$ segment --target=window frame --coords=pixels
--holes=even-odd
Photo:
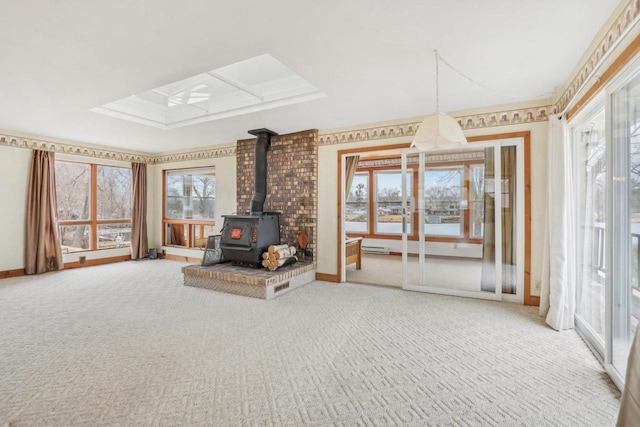
[[[463,210],[463,234],[459,237],[425,235],[425,241],[433,242],[456,243],[465,243],[482,244],[483,239],[470,236],[470,215],[469,208]],[[470,183],[470,170],[472,165],[485,163],[481,160],[463,160],[456,162],[433,162],[429,163],[429,168],[448,167],[458,167],[464,170],[462,191],[469,207],[471,203],[469,187]],[[398,240],[402,240],[402,234],[386,234],[376,233],[373,224],[374,198],[369,195],[368,222],[367,233],[361,233],[345,231],[345,234],[350,237],[359,237],[377,239]],[[391,171],[399,169],[397,165],[390,165],[388,166],[374,166],[357,168],[355,173],[368,173],[369,176],[368,181],[369,192],[370,194],[371,190],[378,191],[375,187],[375,171]],[[418,165],[409,165],[406,167],[412,171],[412,194],[413,200],[417,200],[418,194]],[[412,229],[408,239],[412,241],[418,241],[419,227],[418,221],[412,221]],[[391,155],[387,156],[375,156],[376,160],[394,159],[399,158],[399,155]]]
[[[163,169],[162,174],[162,247],[171,247],[187,249],[203,249],[206,245],[206,238],[196,238],[196,227],[200,227],[201,233],[205,226],[215,227],[215,219],[202,219],[182,218],[178,219],[174,218],[167,218],[167,205],[166,201],[167,193],[167,177],[168,173],[180,171],[185,171],[212,170],[214,177],[216,176],[215,165],[207,166],[185,168]],[[185,238],[185,245],[167,244],[167,231],[169,227],[174,225],[182,225],[186,229]],[[198,245],[203,239],[204,244]],[[213,215],[215,216],[215,207]]]
[[[85,225],[89,226],[89,248],[67,253],[74,253],[105,250],[127,248],[131,248],[131,243],[114,248],[99,248],[98,229],[100,225],[119,224],[127,224],[132,225],[132,218],[110,219],[98,219],[98,166],[126,169],[131,171],[131,167],[77,161],[67,160],[57,160],[56,158],[55,163],[67,163],[83,165],[90,167],[90,195],[90,208],[89,219],[73,220],[58,220],[58,225],[59,231],[62,227],[69,226],[80,226]],[[60,233],[60,239],[62,239],[62,233]]]

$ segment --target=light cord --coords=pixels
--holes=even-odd
[[[435,55],[436,73],[436,114],[439,114],[439,62],[439,58],[438,51],[434,50]]]
[[[436,96],[438,99],[438,64],[440,60],[446,65],[453,71],[465,79],[482,88],[488,91],[493,92],[499,95],[512,98],[521,99],[521,96],[514,95],[503,92],[482,84],[473,79],[460,71],[448,62],[441,56],[439,55],[437,50],[435,50],[436,62]],[[439,112],[438,107],[436,112]]]

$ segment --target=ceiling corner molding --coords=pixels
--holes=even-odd
[[[588,58],[572,81],[569,84],[557,101],[552,112],[553,114],[564,111],[584,86],[596,68],[599,67],[604,58],[610,54],[613,50],[624,37],[627,32],[636,21],[640,12],[640,2],[636,0],[627,0],[626,4],[616,19],[588,57]]]
[[[219,148],[207,149],[190,152],[182,152],[167,154],[163,154],[157,155],[152,158],[151,164],[157,164],[177,162],[198,160],[216,158],[234,156],[236,155],[236,146],[228,146]]]
[[[38,150],[95,158],[140,163],[152,163],[154,156],[110,150],[105,148],[97,148],[67,143],[53,142],[44,140],[5,135],[0,135],[0,146],[14,147],[19,148]]]
[[[454,117],[463,130],[479,129],[548,121],[548,117],[552,107],[548,106],[533,107],[460,116]],[[331,145],[364,141],[371,141],[402,137],[409,137],[414,135],[421,122],[417,121],[394,125],[357,129],[339,132],[319,132],[319,145]]]

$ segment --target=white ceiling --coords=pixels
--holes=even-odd
[[[435,113],[435,75],[434,48],[452,65],[492,91],[470,83],[440,64],[440,111],[451,111],[551,97],[565,82],[587,47],[618,4],[618,0],[448,0],[323,0],[230,0],[134,0],[87,1],[83,0],[0,0],[0,129],[153,153],[228,143],[249,137],[247,130],[266,127],[283,134],[312,128],[326,129]],[[158,129],[89,112],[94,107],[267,52],[329,96],[323,99],[170,130]]]

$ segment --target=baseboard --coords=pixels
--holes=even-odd
[[[113,263],[117,262],[130,261],[131,259],[131,255],[123,255],[125,256],[110,257],[106,258],[94,259],[87,260],[83,263],[78,262],[80,261],[65,263],[64,265],[64,269],[68,269],[79,268],[98,265]]]
[[[540,297],[536,296],[530,296],[532,295],[527,296],[525,295],[524,301],[524,305],[531,306],[540,306]]]
[[[162,259],[171,260],[190,263],[193,264],[198,264],[202,263],[202,258],[199,258],[186,256],[170,254],[164,254],[163,256],[162,254]]]
[[[479,261],[483,259],[481,257],[461,256],[438,255],[436,254],[428,254],[424,256],[426,257],[436,259],[462,260],[477,260]],[[402,252],[397,252],[391,251],[388,255],[395,256],[402,256]],[[419,254],[413,253],[408,253],[408,257],[419,257]]]
[[[338,274],[332,275],[333,274],[316,273],[316,280],[331,282],[336,283],[342,283]]]
[[[18,269],[10,270],[0,271],[0,279],[16,277],[24,276],[26,274],[24,268],[20,269]]]

